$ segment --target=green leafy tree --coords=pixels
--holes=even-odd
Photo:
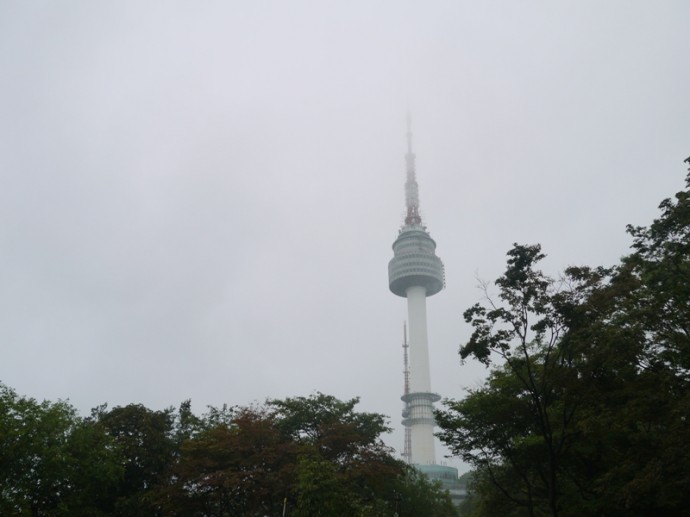
[[[264,406],[210,408],[201,418],[194,415],[189,400],[182,403],[177,414],[173,410],[153,411],[137,403],[109,410],[105,404],[93,410],[90,418],[80,418],[69,404],[44,402],[17,396],[14,391],[0,383],[0,514],[23,516],[83,515],[172,516],[283,515],[308,516],[357,515],[362,517],[388,515],[404,500],[402,515],[424,515],[443,517],[454,515],[448,492],[393,457],[379,436],[388,429],[383,415],[355,411],[358,398],[343,402],[325,394],[268,401]]]
[[[101,515],[102,491],[116,484],[122,475],[111,441],[103,431],[78,417],[74,408],[65,402],[52,403],[47,401],[40,403],[33,399],[19,396],[7,386],[0,384],[0,515]]]
[[[197,436],[183,444],[180,461],[174,470],[176,481],[170,497],[177,515],[277,515],[292,482],[295,457],[293,444],[283,438],[274,425],[273,418],[263,410],[255,408],[237,409],[231,425],[220,424],[200,432]]]
[[[403,473],[395,479],[395,512],[401,517],[431,516],[436,517],[454,517],[458,515],[458,511],[452,501],[448,492],[443,487],[440,481],[433,481],[415,468],[406,464]],[[382,512],[373,515],[388,515]]]
[[[419,477],[412,476],[407,466],[392,457],[391,450],[382,443],[380,435],[388,429],[382,415],[355,411],[358,400],[341,401],[331,396],[318,393],[312,396],[272,400],[263,405],[219,410],[213,408],[201,419],[198,429],[181,444],[179,460],[172,468],[171,483],[154,490],[154,499],[166,515],[200,515],[209,516],[242,515],[253,516],[276,515],[321,516],[342,515],[375,516],[393,514],[396,495],[404,492],[410,508],[428,507],[430,516],[454,515],[446,510],[451,501],[447,492]]]
[[[689,408],[690,366],[690,175],[685,190],[661,203],[662,216],[649,227],[628,227],[633,239],[632,253],[615,268],[568,268],[559,282],[549,279],[535,267],[544,256],[538,246],[515,246],[509,253],[507,272],[495,282],[499,288],[498,301],[475,305],[464,316],[475,327],[469,342],[460,349],[461,358],[473,357],[493,368],[485,384],[460,401],[446,401],[446,410],[438,413],[442,439],[456,452],[475,465],[474,497],[476,515],[642,515],[675,513],[688,506],[690,489],[687,416]]]
[[[272,409],[278,428],[285,434],[291,437],[297,442],[318,446],[320,453],[330,459],[337,460],[351,457],[364,450],[380,450],[384,446],[380,440],[380,434],[391,431],[381,414],[357,412],[353,409],[359,402],[359,397],[346,401],[341,401],[334,397],[320,393],[308,397],[298,397],[269,401],[268,406]]]
[[[318,393],[309,397],[299,397],[268,401],[279,430],[299,446],[299,456],[302,474],[296,487],[296,509],[302,512],[328,501],[331,508],[339,507],[346,514],[355,512],[360,513],[389,504],[393,497],[392,481],[401,473],[402,464],[393,459],[390,448],[384,445],[379,436],[390,430],[381,414],[354,411],[359,398],[343,401],[328,395]],[[314,472],[314,466],[324,464],[329,462],[328,476],[317,483],[309,474]],[[338,491],[330,489],[335,483],[344,488]],[[348,510],[342,506],[346,501]]]
[[[567,295],[556,291],[555,283],[535,267],[544,257],[539,246],[516,245],[508,253],[508,266],[503,276],[496,281],[499,291],[497,302],[488,298],[487,306],[477,304],[465,312],[465,319],[475,327],[470,340],[459,352],[463,359],[472,356],[488,366],[499,360],[484,387],[470,392],[465,401],[447,401],[448,411],[439,412],[437,416],[441,430],[440,438],[467,461],[482,469],[504,496],[531,514],[547,510],[551,515],[559,515],[563,493],[570,489],[568,481],[559,474],[575,433],[573,420],[579,401],[567,394],[568,358],[558,345],[566,327],[561,307],[566,301],[578,298],[583,288],[571,274],[567,280],[573,284]],[[507,467],[511,473],[509,486],[503,481]]]
[[[632,253],[624,258],[615,278],[616,284],[612,288],[616,295],[610,315],[601,325],[625,337],[618,340],[616,351],[625,357],[633,352],[634,377],[628,364],[628,382],[619,384],[613,392],[616,397],[607,397],[612,403],[602,407],[601,398],[598,405],[609,417],[605,422],[618,438],[615,443],[607,442],[606,455],[610,467],[604,472],[599,490],[618,507],[641,515],[657,512],[671,513],[690,506],[690,452],[687,446],[690,441],[690,429],[686,422],[690,410],[690,175],[687,175],[685,189],[660,204],[661,215],[648,227],[627,227],[633,238]]]
[[[301,517],[309,517],[339,515],[356,515],[359,500],[351,498],[347,485],[343,483],[337,469],[336,464],[317,456],[301,455],[298,459],[296,471],[295,502],[295,509],[291,514]]]
[[[110,505],[108,510],[115,515],[142,516],[156,515],[160,513],[150,496],[152,488],[168,483],[170,470],[176,459],[176,446],[173,434],[173,415],[171,410],[153,411],[140,404],[131,404],[123,407],[116,407],[108,411],[105,405],[93,411],[94,424],[101,426],[113,440],[119,455],[124,474],[121,481],[110,494]]]
[[[202,430],[203,420],[195,415],[192,411],[191,406],[191,400],[189,399],[182,402],[179,407],[177,414],[173,414],[173,429],[172,434],[177,448],[186,440],[190,439]]]

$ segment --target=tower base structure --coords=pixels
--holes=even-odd
[[[413,392],[404,395],[400,398],[405,404],[404,417],[402,423],[406,428],[410,428],[411,434],[411,439],[413,446],[409,460],[411,464],[418,465],[433,465],[435,462],[435,448],[433,430],[435,423],[433,415],[433,403],[441,399],[439,394],[427,392]]]
[[[459,481],[458,470],[454,467],[432,464],[434,465],[414,465],[418,470],[426,475],[430,479],[434,481],[440,481],[442,485],[449,493],[454,505],[459,506],[467,497],[467,487]]]

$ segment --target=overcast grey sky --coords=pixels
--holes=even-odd
[[[428,301],[432,387],[444,396],[459,397],[486,374],[477,364],[460,365],[456,349],[471,334],[460,314],[482,296],[475,277],[493,281],[501,273],[512,242],[541,243],[549,256],[544,266],[552,275],[570,264],[611,265],[628,250],[625,224],[649,224],[659,202],[682,188],[690,145],[690,4],[686,1],[279,2],[9,1],[0,2],[0,379],[21,393],[41,399],[67,398],[83,413],[103,401],[115,406],[139,401],[156,410],[190,398],[198,413],[208,404],[241,404],[320,391],[344,398],[361,395],[363,409],[389,414],[397,431],[388,441],[401,449],[402,331],[406,302],[387,291],[387,265],[403,213],[405,111],[412,110],[422,213],[446,266],[447,289]]]

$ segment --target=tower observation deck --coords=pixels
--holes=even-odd
[[[431,392],[430,381],[426,310],[426,297],[436,294],[442,290],[445,284],[444,265],[435,253],[436,244],[423,224],[419,211],[418,185],[416,179],[415,156],[412,150],[412,137],[408,118],[405,192],[406,198],[406,218],[392,247],[394,254],[388,265],[390,290],[396,295],[407,299],[409,334],[410,365],[409,370],[409,393],[404,394],[402,399],[405,404],[402,424],[410,429],[411,447],[409,454],[410,463],[421,465],[435,465],[433,403],[440,400],[440,396]]]

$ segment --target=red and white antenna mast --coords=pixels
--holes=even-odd
[[[409,345],[407,341],[407,327],[405,321],[403,325],[404,337],[402,346],[404,353],[404,395],[409,395],[410,389],[409,377],[410,373],[408,359],[408,353]],[[404,443],[404,448],[402,454],[403,457],[407,463],[411,463],[411,429],[409,426],[405,426]],[[405,402],[404,408],[402,414],[403,418],[405,419],[409,418],[410,414],[409,402]]]

